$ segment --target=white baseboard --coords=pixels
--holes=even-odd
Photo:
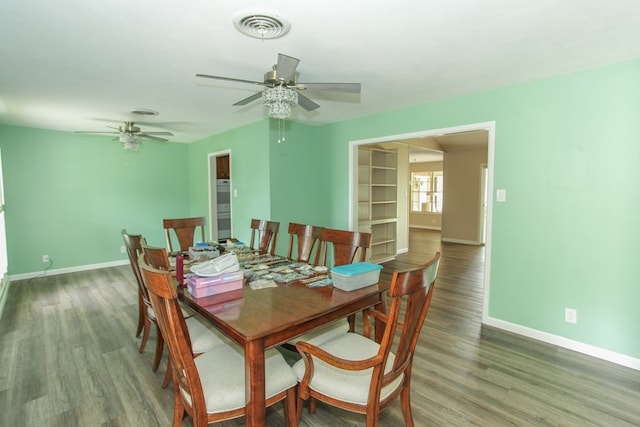
[[[110,267],[125,265],[129,264],[129,260],[120,260],[104,263],[94,264],[72,267],[56,269],[47,270],[43,272],[42,271],[36,272],[13,275],[9,277],[9,281],[14,281],[28,279],[38,277],[42,277],[75,272],[91,270]]]
[[[424,229],[430,230],[434,230],[441,231],[441,227],[428,226],[420,225],[413,225],[409,224],[409,228]]]
[[[1,320],[3,312],[9,289],[10,283],[10,282],[9,278],[7,274],[4,274],[0,282],[0,320]]]
[[[489,317],[482,322],[489,326],[515,333],[533,339],[574,351],[594,357],[636,370],[640,370],[640,359],[635,358],[580,342],[519,325]]]
[[[480,245],[480,242],[460,239],[454,239],[442,237],[441,239],[443,242],[460,244],[473,245],[477,246]]]

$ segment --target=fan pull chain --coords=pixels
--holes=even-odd
[[[279,144],[285,142],[284,129],[284,119],[280,119],[278,123],[278,127],[279,135],[278,142]]]

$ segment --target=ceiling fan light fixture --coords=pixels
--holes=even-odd
[[[139,142],[131,142],[129,143],[123,143],[124,149],[127,151],[133,151],[135,152],[139,150],[140,144]]]
[[[130,134],[126,133],[121,133],[119,136],[119,140],[123,145],[125,150],[130,151],[138,151],[140,144],[140,138],[135,135]]]
[[[291,26],[287,19],[276,13],[264,12],[245,12],[237,13],[233,20],[234,25],[238,31],[247,36],[264,40],[267,39],[274,39],[279,38],[285,35],[289,32]]]
[[[298,102],[298,95],[297,91],[283,86],[277,86],[275,87],[267,87],[262,93],[262,97],[263,105],[267,106],[269,117],[280,119],[284,119],[290,117],[292,112],[292,106],[295,106]]]

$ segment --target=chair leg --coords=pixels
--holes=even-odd
[[[167,367],[164,379],[162,385],[162,389],[167,388],[167,387],[169,383],[172,379],[172,374],[173,376],[171,363],[171,359],[170,355],[167,363]]]
[[[146,311],[146,307],[139,290],[138,294],[139,310],[139,315],[137,328],[136,333],[136,337],[139,337],[141,332],[143,331],[145,321],[147,318]]]
[[[162,356],[164,345],[164,341],[161,333],[159,327],[156,327],[156,347],[154,361],[152,366],[152,370],[154,373],[158,369]]]
[[[366,427],[379,427],[379,412],[371,411],[370,413],[369,410],[366,414]]]
[[[312,397],[310,397],[309,400],[309,413],[314,415],[317,409],[317,400]]]
[[[409,427],[413,427],[414,425],[412,414],[410,395],[410,387],[406,384],[400,394],[400,399],[405,426]]]
[[[145,315],[143,326],[143,335],[139,350],[140,354],[141,353],[143,352],[150,334],[151,325],[149,320]]]
[[[296,418],[298,423],[300,422],[304,408],[304,404],[305,400],[298,396],[297,400],[296,411]]]
[[[181,400],[180,394],[179,390],[174,390],[174,414],[172,426],[175,427],[180,427],[185,414],[185,409]]]
[[[296,402],[296,387],[292,387],[287,390],[285,399],[284,400],[284,411],[285,425],[289,427],[296,427],[298,424],[298,414]]]

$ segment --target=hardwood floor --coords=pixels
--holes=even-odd
[[[441,243],[437,231],[412,230],[410,251],[385,264],[382,276],[388,278],[391,270],[425,262],[439,249],[443,256],[433,300],[415,356],[412,380],[412,405],[416,426],[504,426],[640,426],[640,372],[481,325],[483,248]],[[124,266],[34,279],[12,283],[0,325],[0,426],[169,426],[172,418],[172,388],[161,389],[166,359],[156,373],[151,372],[155,334],[151,338],[144,353],[138,353],[139,338],[134,337],[137,321],[136,290],[130,266]],[[319,404],[317,414],[311,415],[305,412],[300,426],[364,426],[363,416],[341,411]],[[399,401],[382,413],[381,426],[403,425]],[[278,405],[268,411],[268,426],[283,426],[282,407]],[[219,424],[223,426],[243,426],[244,419]]]

